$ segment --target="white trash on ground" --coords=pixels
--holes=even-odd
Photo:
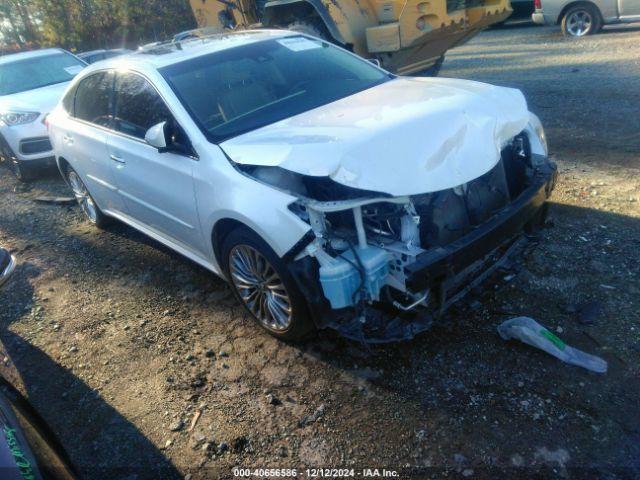
[[[579,366],[598,373],[606,373],[607,369],[607,362],[601,358],[587,353],[567,345],[559,338],[547,329],[531,318],[527,317],[517,317],[512,319],[507,320],[498,326],[498,332],[504,340],[515,339],[519,340],[529,345],[539,348],[561,360],[567,363]]]

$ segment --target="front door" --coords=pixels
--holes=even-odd
[[[126,206],[128,216],[152,230],[195,253],[201,255],[206,251],[200,229],[194,192],[193,169],[198,163],[196,159],[187,155],[159,151],[145,142],[144,137],[147,130],[152,126],[163,121],[174,122],[172,114],[154,87],[142,76],[129,72],[118,72],[115,86],[115,112],[113,124],[114,133],[109,134],[107,144],[112,167],[117,186]]]

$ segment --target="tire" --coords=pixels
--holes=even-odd
[[[569,8],[563,17],[561,23],[561,28],[564,35],[570,37],[580,37],[594,34],[601,30],[603,22],[600,12],[596,6],[589,4],[580,4],[573,7]]]
[[[319,38],[323,40],[330,41],[329,36],[328,36],[320,22],[308,19],[309,20],[297,20],[287,25],[286,29],[313,36]]]
[[[12,171],[17,179],[22,182],[28,183],[34,180],[36,176],[35,168],[25,162],[15,159],[10,159]]]
[[[69,165],[65,170],[65,174],[67,182],[71,188],[76,199],[86,219],[92,224],[101,229],[105,228],[111,223],[111,219],[102,212],[90,194],[80,176]]]
[[[286,341],[299,341],[310,336],[315,332],[315,326],[308,312],[308,306],[295,281],[284,263],[264,240],[249,228],[241,227],[230,232],[222,241],[220,249],[223,267],[235,296],[258,325],[276,338]]]

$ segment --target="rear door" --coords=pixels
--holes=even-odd
[[[70,91],[63,101],[63,105],[71,119],[63,123],[62,131],[56,133],[56,144],[60,145],[60,156],[64,157],[80,175],[92,196],[101,209],[120,212],[124,209],[122,199],[117,193],[107,147],[107,138],[112,119],[113,98],[112,98],[115,75],[113,71],[100,71],[83,79],[74,90]]]
[[[117,72],[115,87],[115,115],[113,123],[113,132],[109,134],[107,142],[111,164],[119,191],[123,198],[129,216],[146,227],[196,253],[202,254],[206,252],[200,230],[195,198],[192,170],[199,163],[194,157],[168,152],[161,153],[145,142],[144,135],[149,128],[163,121],[176,123],[173,116],[161,96],[146,78],[134,72]]]

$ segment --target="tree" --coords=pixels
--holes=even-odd
[[[39,32],[34,23],[34,11],[31,4],[24,0],[3,0],[0,4],[0,42],[8,45],[14,44],[20,47],[30,44],[38,42],[39,38]]]
[[[0,35],[6,43],[14,43],[21,47],[30,42],[38,43],[42,46],[60,46],[68,49],[81,51],[97,48],[136,47],[141,43],[167,39],[177,32],[195,27],[196,23],[187,0],[3,0],[0,4]]]

